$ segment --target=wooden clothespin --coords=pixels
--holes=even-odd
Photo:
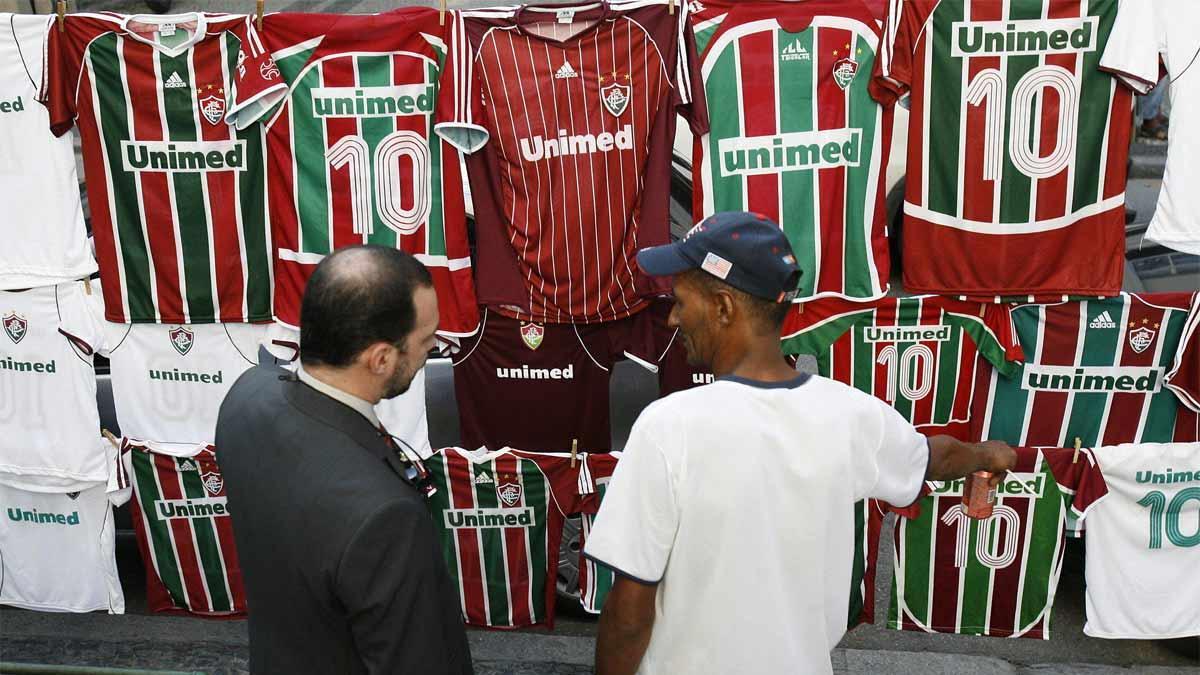
[[[263,19],[265,8],[265,0],[256,0],[256,13],[255,24],[256,30],[261,32],[263,28]]]
[[[103,437],[107,440],[116,448],[120,450],[121,445],[118,439],[108,430],[102,428],[101,430]]]
[[[439,25],[444,27],[445,23],[445,16],[447,9],[447,5],[446,0],[439,0]]]
[[[572,444],[570,460],[570,468],[574,469],[577,463],[578,445],[578,438],[572,440]]]
[[[92,295],[92,288],[90,282],[90,278],[85,277],[83,280],[83,283],[86,295]]]
[[[675,12],[675,0],[668,0],[668,5],[669,13],[673,15]]]
[[[985,317],[986,309],[986,304],[982,303],[980,303],[979,316],[979,318],[983,318]]]
[[[1079,453],[1082,443],[1082,439],[1076,436],[1074,443],[1074,451],[1072,463],[1074,464],[1078,461]]]
[[[57,16],[56,21],[58,29],[61,32],[65,31],[66,0],[58,0],[56,3],[56,14]]]

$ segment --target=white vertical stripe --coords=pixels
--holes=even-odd
[[[586,104],[587,89],[585,85],[585,79],[595,77],[599,73],[588,73],[584,65],[582,46],[580,43],[576,48],[579,75],[578,82],[581,102],[583,102],[585,132],[590,135],[594,134],[590,122],[591,112],[596,106]],[[589,198],[592,206],[592,223],[596,223],[598,219],[598,212],[596,206],[596,200],[603,197],[594,188],[596,184],[594,160],[589,156],[586,164],[589,171],[589,179],[586,185],[592,187]],[[598,281],[603,278],[600,257],[595,255],[596,265],[596,277]],[[598,292],[596,300],[596,313],[599,314],[602,296]],[[585,189],[583,181],[579,180],[579,185],[581,193]],[[570,102],[569,96],[570,87],[568,79],[568,106]],[[572,129],[574,132],[574,119],[572,110]],[[586,310],[586,286],[585,288],[585,312]],[[583,239],[581,222],[581,240]],[[582,216],[582,205],[579,212]],[[616,282],[621,283],[619,277]],[[598,39],[595,47],[598,47]]]
[[[241,196],[242,171],[233,171],[234,187],[234,211],[242,274],[242,296],[241,311],[243,319],[249,319],[249,270],[250,264],[245,237],[245,228],[247,224],[243,219]],[[228,91],[232,91],[230,86],[234,81],[233,75],[229,70],[228,48],[223,34],[219,39],[221,58],[222,86]],[[265,177],[268,169],[267,156],[264,151],[260,156],[262,160],[261,170],[264,177],[262,185],[264,203],[268,200],[269,194]],[[269,279],[268,291],[273,295],[273,278],[272,265],[267,264]],[[263,126],[257,128],[257,135],[261,151],[264,141]],[[238,131],[232,126],[227,125],[229,136],[236,141]],[[219,298],[213,297],[217,306],[216,317],[220,317]],[[272,241],[267,230],[265,240],[268,244]],[[263,260],[259,258],[255,263],[264,264]],[[264,216],[268,215],[270,211],[265,211]]]
[[[178,209],[174,184],[174,173],[162,173],[166,186],[175,246],[180,299],[185,323],[190,321],[190,308],[187,299],[187,282],[184,265],[184,254],[182,248],[182,238],[183,230],[178,221]],[[164,140],[171,141],[165,106],[165,92],[161,84],[164,80],[164,74],[161,69],[161,55],[156,51],[152,51],[152,60],[156,85],[155,89],[159,114],[159,120]],[[190,80],[193,90],[196,85],[193,74]],[[200,174],[202,182],[204,174]],[[141,180],[136,175],[135,180]]]
[[[99,163],[103,167],[108,212],[114,244],[115,258],[121,281],[121,287],[118,291],[122,298],[124,321],[130,322],[130,313],[128,279],[124,265],[120,232],[116,210],[114,188],[112,178],[113,167],[106,161]],[[95,121],[101,154],[105,158],[109,157],[100,113],[102,109],[99,102],[96,76],[90,50],[85,55],[83,67],[88,73],[93,110],[97,111]],[[117,37],[118,51],[122,38]]]
[[[814,277],[812,283],[812,290],[815,295],[818,291],[823,261],[823,234],[820,225],[822,221],[820,178],[818,170],[810,171],[812,183],[812,209],[814,260]],[[819,117],[819,90],[821,75],[817,70],[820,60],[821,48],[819,30],[812,30],[812,42],[813,46],[811,60],[813,72],[809,82],[811,89],[811,109],[812,131],[820,130]]]
[[[161,313],[159,302],[157,284],[157,274],[151,249],[146,220],[141,177],[135,175],[132,179],[135,186],[138,217],[142,232],[142,242],[145,248],[148,270],[148,283],[156,322],[161,322]],[[116,51],[126,105],[127,123],[127,139],[137,138],[134,132],[134,114],[128,79],[129,74],[123,53],[125,40],[123,36],[118,35],[116,41]],[[114,232],[119,231],[119,222],[114,218],[113,225]],[[92,81],[93,92],[97,91],[98,83]],[[115,194],[110,191],[109,198],[115,203]],[[97,97],[96,108],[98,112],[102,110]],[[101,127],[99,136],[103,137],[103,131]],[[126,295],[128,300],[128,286],[126,286]],[[128,284],[127,278],[123,277],[123,281]],[[130,310],[127,303],[127,317]],[[120,258],[120,249],[116,250]],[[186,302],[184,308],[186,318]],[[96,122],[100,126],[101,120]],[[171,218],[174,222],[174,213]],[[105,161],[107,165],[107,155]]]
[[[562,158],[561,149],[558,158],[558,175],[562,182],[562,187],[559,191],[561,195],[563,240],[565,252],[568,308],[568,319],[575,315],[573,304],[573,289],[572,254],[570,238],[569,208],[566,195],[567,174],[566,161]],[[534,70],[540,98],[540,90],[543,83],[549,83],[549,92],[554,112],[554,121],[553,130],[545,127],[545,133],[550,137],[557,137],[559,130],[564,127],[557,98],[557,82],[554,76],[555,68],[550,57],[548,44],[543,43],[546,65],[544,76],[536,76],[538,66],[531,53],[531,65]],[[581,259],[583,256],[582,224],[580,224],[580,235]],[[560,278],[555,274],[555,290],[557,291]],[[561,307],[559,307],[559,316],[561,319]],[[576,157],[572,155],[572,162]],[[569,132],[574,130],[572,126]]]
[[[219,319],[221,306],[217,280],[218,268],[216,257],[216,246],[214,230],[213,212],[208,185],[208,176],[203,174],[199,178],[207,228],[208,259],[214,318]],[[196,78],[197,74],[194,60],[195,50],[190,48],[187,53],[187,62],[191,83],[190,94],[192,101],[192,117],[197,141],[203,140],[203,133],[202,118],[199,108],[199,83]],[[183,288],[183,257],[179,260],[181,295]],[[183,228],[180,219],[175,219],[177,236],[182,235]],[[183,306],[188,307],[187,297],[183,297]],[[245,272],[244,256],[243,255],[243,276]],[[185,310],[190,317],[190,310]],[[221,82],[222,89],[225,83]]]
[[[556,216],[554,205],[554,171],[548,160],[546,164],[549,197],[546,201],[550,211],[549,217],[550,231],[549,238],[551,242],[551,273],[554,280],[555,288],[551,290],[557,298],[557,285],[559,277],[557,270],[557,238],[555,234],[557,229]],[[533,86],[538,102],[538,111],[541,118],[543,133],[553,137],[557,137],[557,128],[551,130],[545,119],[545,106],[541,96],[541,88],[538,82],[534,57],[530,40],[525,40],[529,58],[529,62],[534,80]],[[545,228],[546,223],[542,222],[541,213],[537,214],[539,219],[538,236],[539,240],[544,240],[546,235]],[[549,308],[545,306],[540,311],[531,305],[530,310],[535,316],[541,314],[543,319],[548,320]],[[539,292],[545,305],[545,276],[538,273],[541,278],[541,285]],[[556,321],[561,321],[561,308],[558,308],[556,302]],[[513,40],[511,30],[509,34],[510,44]],[[534,132],[530,129],[531,138]],[[521,72],[518,64],[517,71]],[[523,83],[520,88],[524,90]],[[564,215],[564,228],[565,226],[565,213]]]
[[[1046,340],[1047,306],[1031,306],[1031,310],[1037,312],[1037,343],[1032,358],[1027,358],[1026,364],[1041,364]],[[1022,417],[1022,426],[1019,440],[1016,445],[1021,446],[1027,445],[1031,415],[1037,396],[1037,392],[1032,390],[1028,392],[1024,413]],[[997,374],[993,370],[993,390],[995,387]],[[1021,377],[1026,376],[1022,370]]]
[[[1072,365],[1079,365],[1082,360],[1082,355],[1087,337],[1088,325],[1088,302],[1078,302],[1078,308],[1077,343]],[[1074,442],[1066,437],[1071,418],[1076,392],[1069,390],[1063,414],[1059,437],[1056,444],[1062,448]],[[1106,417],[1108,404],[1106,404],[1105,418]],[[1026,414],[1031,414],[1031,407]],[[1035,392],[1031,392],[1031,400]],[[1108,400],[1111,402],[1111,395]]]

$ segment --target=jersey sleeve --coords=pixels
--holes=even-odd
[[[58,329],[60,334],[67,338],[76,349],[86,356],[90,356],[103,348],[106,340],[105,331],[107,324],[99,318],[103,314],[97,313],[96,306],[100,307],[102,313],[101,289],[98,281],[80,282],[63,283],[56,287],[59,321]]]
[[[1073,449],[1045,448],[1042,452],[1061,491],[1069,501],[1067,505],[1079,520],[1083,520],[1091,507],[1108,495],[1108,489],[1101,468],[1093,453],[1086,449],[1080,449],[1077,454]]]
[[[1165,378],[1165,385],[1177,395],[1183,405],[1196,412],[1200,412],[1200,291],[1194,295],[1189,315],[1171,370]]]
[[[662,579],[680,521],[680,511],[677,499],[677,474],[663,445],[672,442],[667,418],[653,404],[637,419],[622,457],[615,470],[585,547],[584,555],[594,562],[605,565],[622,575],[647,584],[656,584]]]
[[[1160,74],[1160,52],[1165,52],[1165,26],[1161,25],[1157,8],[1161,3],[1149,3],[1149,7],[1138,3],[1124,2],[1120,8],[1099,65],[1100,69],[1110,72],[1129,87],[1140,94],[1148,93],[1157,84]]]
[[[233,82],[232,102],[226,114],[226,121],[237,129],[242,130],[263,118],[287,96],[288,86],[269,48],[255,28],[253,16],[246,16],[244,34],[245,38],[237,57],[237,67]],[[277,17],[266,17],[264,21],[275,21]]]
[[[859,432],[854,447],[859,459],[854,465],[856,493],[854,499],[872,498],[900,506],[910,505],[917,499],[923,486],[929,462],[928,441],[893,408],[869,395],[855,391],[862,402],[862,411],[854,423]]]
[[[449,32],[448,49],[441,71],[439,82],[438,99],[435,112],[435,132],[454,147],[465,153],[472,153],[483,147],[489,139],[489,131],[478,122],[483,119],[483,99],[482,84],[474,77],[474,70],[476,51],[472,44],[467,22],[462,12],[454,10]]]
[[[123,440],[116,444],[104,437],[101,441],[104,447],[111,468],[109,482],[106,490],[110,502],[115,506],[120,506],[128,502],[132,494],[132,447],[127,440]]]
[[[947,310],[958,315],[964,319],[964,328],[974,341],[978,352],[986,359],[1004,376],[1011,377],[1018,368],[1017,362],[1024,360],[1024,354],[1019,342],[1011,315],[1011,308],[1008,304],[994,303],[985,303],[981,304],[947,301]]]
[[[829,298],[794,305],[787,313],[781,334],[783,351],[788,354],[802,354],[821,355],[843,335],[849,330],[859,313],[868,312],[877,305],[871,304],[853,303],[837,298]]]
[[[54,23],[47,30],[38,98],[48,109],[51,131],[56,136],[61,136],[71,129],[78,114],[78,98],[87,48],[95,38],[119,27],[119,19],[101,14],[67,15],[61,30]]]
[[[908,92],[913,83],[914,67],[917,48],[937,0],[889,0],[878,57],[875,61],[869,91],[876,100],[884,104],[891,104]]]
[[[677,14],[679,30],[678,45],[678,60],[676,76],[675,95],[675,102],[680,115],[688,122],[694,137],[698,138],[708,133],[710,124],[703,82],[703,78],[693,25],[688,15],[690,3],[681,1]]]

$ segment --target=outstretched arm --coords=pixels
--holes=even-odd
[[[964,477],[976,471],[987,471],[993,474],[990,484],[994,486],[1002,480],[1006,472],[1014,467],[1017,459],[1016,452],[1006,443],[999,441],[987,441],[980,443],[966,443],[946,435],[928,437],[930,458],[925,478],[929,480],[951,480]]]

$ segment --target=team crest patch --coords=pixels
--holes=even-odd
[[[217,495],[223,490],[223,479],[218,473],[203,473],[201,479],[206,490],[212,495]]]
[[[496,489],[498,497],[503,504],[509,507],[515,506],[520,502],[522,494],[522,486],[518,483],[511,482],[499,484]]]
[[[169,331],[168,335],[171,343],[175,350],[182,356],[184,356],[189,353],[194,344],[194,332],[184,327],[180,326]]]
[[[269,59],[259,66],[260,74],[263,79],[268,81],[276,79],[280,77],[280,72],[273,58],[267,58]]]
[[[16,344],[21,342],[27,333],[28,327],[28,321],[14,312],[11,312],[3,316],[2,320],[4,331],[12,341]]]
[[[520,327],[520,332],[523,342],[529,349],[534,350],[538,349],[544,340],[544,326],[534,323],[523,323]]]
[[[610,114],[619,117],[625,112],[630,101],[632,88],[627,84],[622,84],[616,80],[620,77],[626,81],[630,79],[628,73],[622,76],[612,73],[613,83],[600,88],[600,95],[605,108]],[[601,80],[602,84],[604,80],[602,76]]]
[[[1153,343],[1156,336],[1156,331],[1150,328],[1144,326],[1129,332],[1129,343],[1134,352],[1139,354],[1145,352]]]
[[[858,63],[851,58],[848,57],[837,60],[834,64],[832,73],[836,82],[841,89],[846,89],[853,80],[858,70]]]
[[[207,85],[200,90],[198,97],[208,92],[208,95],[198,99],[199,110],[206,120],[212,125],[216,125],[224,119],[226,107],[223,88],[219,88],[214,85]]]

